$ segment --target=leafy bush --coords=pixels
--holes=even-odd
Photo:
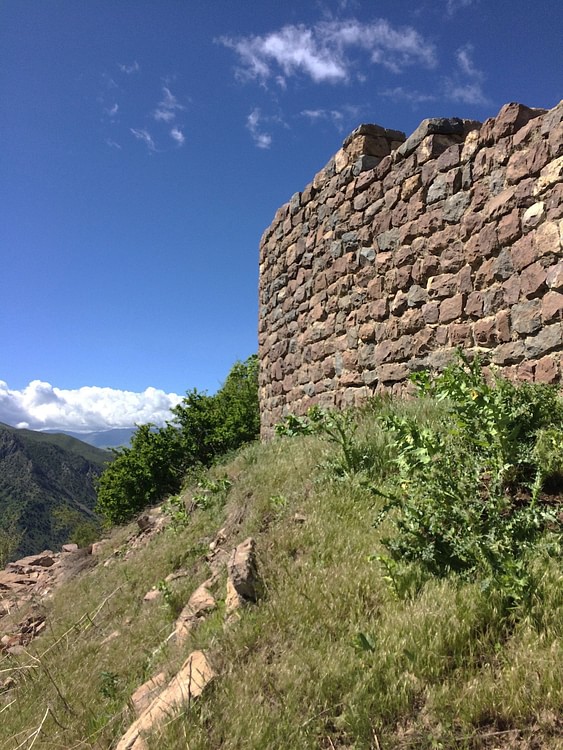
[[[558,522],[549,506],[537,503],[545,480],[562,469],[561,440],[562,406],[555,389],[548,386],[525,384],[515,385],[498,377],[489,385],[478,361],[470,362],[461,355],[461,360],[440,375],[418,374],[415,379],[423,396],[430,396],[447,403],[449,420],[440,425],[425,423],[407,416],[387,415],[383,421],[393,436],[399,489],[378,520],[392,509],[392,532],[383,540],[390,557],[380,556],[396,591],[413,591],[398,580],[402,577],[420,583],[424,578],[414,576],[409,566],[416,563],[424,574],[442,577],[453,573],[465,579],[479,578],[483,586],[502,590],[508,607],[521,602],[532,592],[533,581],[527,565],[527,556],[547,529]]]
[[[177,493],[181,487],[186,471],[197,466],[209,466],[221,456],[258,437],[259,431],[258,387],[258,358],[254,355],[244,362],[236,362],[221,389],[213,397],[192,389],[173,411],[174,419],[162,428],[146,425],[139,426],[129,447],[114,451],[116,458],[99,478],[97,510],[111,523],[123,523],[147,506],[158,502],[168,495]]]

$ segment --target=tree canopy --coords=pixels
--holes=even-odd
[[[114,450],[115,458],[99,478],[97,510],[111,523],[123,523],[147,506],[156,503],[180,489],[186,472],[196,466],[208,467],[221,456],[258,437],[260,424],[258,402],[258,357],[254,354],[245,361],[235,363],[221,388],[212,396],[195,389],[188,391],[180,404],[173,409],[173,419],[160,429],[151,424],[139,425],[129,447]]]

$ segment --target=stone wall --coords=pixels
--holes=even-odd
[[[561,382],[563,341],[563,102],[549,111],[509,103],[485,123],[456,119],[426,119],[411,136],[374,125],[361,125],[345,141],[342,148],[306,188],[279,209],[261,241],[260,273],[259,353],[261,365],[260,396],[264,437],[287,412],[302,413],[315,402],[328,406],[354,405],[379,390],[399,391],[412,371],[424,368],[442,368],[460,346],[480,353],[509,376],[550,383]]]

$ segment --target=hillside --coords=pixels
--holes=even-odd
[[[67,435],[42,433],[29,430],[22,430],[0,423],[0,528],[9,533],[13,531],[21,536],[21,540],[11,554],[12,560],[18,555],[35,553],[47,548],[56,548],[68,540],[69,528],[62,518],[57,525],[53,516],[55,510],[68,509],[67,515],[75,524],[78,519],[93,519],[92,509],[96,500],[94,481],[111,456],[108,452],[95,448]]]
[[[550,390],[511,391],[508,385],[498,398],[481,382],[457,379],[446,386],[464,393],[460,410],[453,415],[444,400],[426,397],[407,403],[378,399],[354,415],[287,420],[285,437],[245,447],[230,461],[201,476],[164,507],[97,544],[92,556],[97,565],[28,608],[0,619],[0,631],[7,633],[19,621],[22,646],[9,647],[0,659],[0,748],[39,748],[241,750],[428,750],[435,749],[560,750],[563,746],[563,582],[560,545],[563,462],[560,442],[549,447],[549,439],[562,435],[561,403]],[[144,739],[136,732],[135,709],[157,715],[153,699],[174,674],[171,684],[203,657],[198,691],[185,691],[178,705],[172,699]],[[521,458],[510,471],[482,447],[508,415],[523,428],[512,447]],[[543,480],[530,483],[519,474],[531,454],[524,452],[532,418],[555,421],[535,443]],[[256,572],[254,583],[241,594],[241,577]],[[28,634],[44,618],[43,634],[34,640]],[[241,550],[255,547],[257,560],[243,559]],[[212,684],[195,700],[212,674]]]
[[[63,434],[71,436],[80,441],[101,449],[126,447],[130,444],[131,439],[137,428],[119,428],[99,431],[83,432],[79,432],[63,430],[44,430],[45,434]]]

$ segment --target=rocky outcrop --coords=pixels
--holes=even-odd
[[[166,719],[171,717],[182,705],[190,705],[191,701],[199,697],[210,681],[214,678],[215,674],[205,654],[200,651],[194,651],[186,660],[179,671],[164,689],[159,692],[142,712],[137,720],[132,724],[116,746],[116,750],[144,750],[147,746],[142,736],[157,729]]]
[[[230,614],[250,602],[256,602],[259,596],[260,583],[258,575],[255,544],[255,540],[251,536],[234,549],[227,563],[227,580],[226,613]]]
[[[350,406],[381,390],[400,391],[411,372],[424,368],[442,368],[458,347],[481,354],[508,376],[553,384],[561,381],[563,340],[563,102],[550,111],[510,103],[486,123],[444,118],[425,120],[410,137],[375,125],[362,125],[345,140],[342,148],[306,188],[279,209],[261,241],[259,339],[261,369],[260,392],[263,436],[270,436],[273,425],[289,412],[302,413],[315,402],[325,406]]]
[[[4,570],[0,571],[0,652],[17,653],[34,638],[42,633],[46,626],[45,617],[40,613],[33,613],[20,622],[17,619],[19,610],[25,607],[37,608],[43,599],[48,596],[60,585],[96,565],[96,560],[91,554],[91,548],[78,549],[77,545],[64,545],[61,553],[53,553],[49,549],[37,555],[29,556],[8,564]],[[10,615],[4,622],[2,617]]]

